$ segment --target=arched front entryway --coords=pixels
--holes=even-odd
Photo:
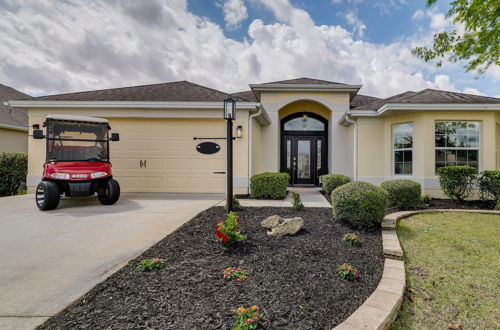
[[[317,185],[319,176],[328,173],[328,120],[318,114],[310,112],[297,112],[284,117],[281,121],[281,172],[286,172],[290,174],[292,185]]]

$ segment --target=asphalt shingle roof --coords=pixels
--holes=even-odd
[[[359,107],[363,105],[367,104],[381,100],[380,98],[364,95],[360,94],[356,94],[353,98],[350,103],[350,107],[351,109],[354,108]]]
[[[305,84],[316,85],[345,85],[347,84],[335,82],[317,79],[315,79],[304,77],[300,77],[302,78],[298,78],[286,80],[271,82],[261,84],[261,85],[276,84],[302,84],[307,85]]]
[[[23,127],[28,128],[28,116],[26,110],[16,108],[12,108],[3,104],[5,101],[19,99],[25,99],[30,98],[30,96],[15,89],[11,87],[0,84],[0,124],[12,126]]]
[[[244,99],[249,102],[259,102],[252,91],[241,91],[243,92],[238,92],[230,94],[234,97],[237,97],[243,99]]]
[[[418,92],[409,91],[384,99],[356,107],[352,110],[377,110],[385,104],[391,103],[416,104],[500,104],[500,99],[498,98],[490,97],[468,94],[430,89],[425,89]]]
[[[230,94],[189,82],[185,81],[174,82],[146,85],[118,88],[98,90],[74,93],[63,94],[44,96],[35,98],[34,100],[67,101],[156,101],[201,102],[221,102],[232,95]],[[235,96],[235,101],[246,101],[245,99]]]

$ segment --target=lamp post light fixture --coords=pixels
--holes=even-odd
[[[226,154],[227,158],[226,181],[227,187],[226,191],[226,195],[227,213],[231,212],[233,208],[233,125],[232,121],[236,119],[236,104],[235,100],[230,97],[224,100],[224,118],[228,122],[226,123],[227,133],[227,152]]]
[[[236,118],[236,101],[232,98],[230,97],[224,100],[224,119],[229,120],[235,120]]]

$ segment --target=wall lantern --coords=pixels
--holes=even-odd
[[[242,131],[243,127],[242,125],[238,125],[236,128],[236,138],[242,138]]]
[[[224,119],[229,120],[235,120],[236,118],[236,104],[235,100],[230,97],[224,100]]]

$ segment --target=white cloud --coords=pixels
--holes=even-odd
[[[425,14],[423,10],[419,9],[417,10],[416,10],[412,16],[412,20],[419,20],[423,18],[424,18]]]
[[[378,96],[389,96],[403,91],[427,88],[455,88],[447,75],[432,75],[436,68],[412,56],[410,49],[433,36],[428,34],[403,38],[388,44],[378,44],[355,39],[352,33],[337,25],[317,25],[306,11],[294,7],[287,0],[257,1],[272,12],[277,21],[269,25],[255,18],[248,27],[248,37],[243,42],[227,38],[219,25],[189,12],[186,0],[114,1],[89,0],[82,2],[61,2],[53,0],[0,2],[2,17],[0,21],[0,76],[3,83],[33,94],[58,93],[181,80],[187,80],[229,92],[248,89],[248,84],[306,76],[348,83],[363,84],[362,94]]]
[[[486,96],[487,95],[481,92],[477,89],[476,88],[472,88],[468,87],[463,90],[463,93],[468,94],[478,95],[482,96]]]
[[[224,19],[228,28],[236,28],[240,26],[240,23],[248,18],[248,14],[247,9],[243,0],[226,0],[223,5]]]
[[[450,91],[457,91],[455,86],[450,81],[450,77],[447,75],[441,74],[439,74],[435,76],[434,82],[435,86],[439,89]]]
[[[445,30],[450,24],[450,23],[446,18],[444,14],[440,13],[436,13],[429,11],[428,10],[428,15],[431,19],[430,27],[435,30],[440,31]]]
[[[346,20],[348,24],[353,26],[354,33],[360,38],[363,38],[364,34],[364,30],[367,28],[363,21],[358,18],[357,14],[352,11],[348,11],[345,15]]]

